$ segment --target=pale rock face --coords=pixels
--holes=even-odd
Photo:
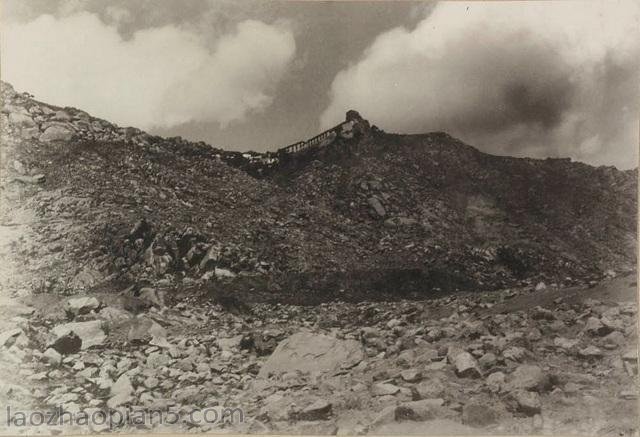
[[[133,397],[134,389],[130,379],[126,374],[122,374],[118,379],[110,388],[111,394],[111,398],[107,402],[107,406],[110,408],[115,408],[133,401]]]
[[[86,349],[103,344],[106,339],[106,335],[102,328],[102,321],[94,320],[95,321],[76,322],[59,325],[53,328],[53,333],[57,339],[72,332],[76,334],[82,341],[81,349]]]
[[[62,359],[62,355],[53,349],[49,348],[44,352],[43,357],[45,361],[52,365],[58,365],[61,363]]]
[[[546,375],[540,367],[533,365],[519,365],[516,369],[510,376],[509,382],[509,386],[514,389],[519,389],[539,391],[544,391],[549,388],[551,384],[548,375]]]
[[[478,367],[478,365],[475,359],[472,355],[467,352],[461,352],[454,357],[453,363],[455,367],[456,373],[458,376],[463,377],[477,378],[481,376],[481,373]]]
[[[68,141],[72,139],[74,135],[74,131],[70,128],[63,125],[55,124],[46,128],[40,136],[40,141],[46,142],[59,141]]]
[[[147,317],[142,316],[132,320],[127,336],[129,342],[136,342],[141,343],[148,342],[154,339],[159,339],[166,338],[166,330],[156,322]]]
[[[342,340],[322,334],[314,334],[310,332],[299,332],[282,341],[259,371],[259,377],[266,377],[270,374],[278,374],[295,371],[314,373],[331,373],[343,368],[349,368],[355,366],[365,357],[361,344],[354,340]]]
[[[92,311],[97,310],[100,306],[100,302],[94,297],[82,297],[68,300],[65,306],[65,310],[69,313],[73,314],[74,316],[86,314]]]
[[[394,395],[400,392],[400,387],[387,383],[377,383],[372,388],[372,396],[385,396]]]
[[[517,410],[529,416],[533,416],[541,412],[541,402],[539,394],[535,392],[527,391],[523,390],[519,390],[512,394],[512,396],[517,405]]]
[[[9,121],[14,124],[23,128],[31,128],[36,127],[36,124],[32,117],[27,113],[19,112],[11,112],[9,115]]]

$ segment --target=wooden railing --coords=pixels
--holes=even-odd
[[[337,135],[341,129],[343,125],[348,122],[344,122],[340,124],[317,135],[312,138],[305,141],[301,141],[279,149],[277,150],[277,154],[293,154],[308,149],[312,147],[317,146],[332,135]]]

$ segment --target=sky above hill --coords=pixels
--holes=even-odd
[[[313,135],[341,121],[346,110],[353,108],[385,131],[404,133],[446,131],[489,153],[537,157],[570,157],[584,162],[629,168],[637,166],[640,101],[640,7],[637,1],[465,2],[309,2],[246,0],[2,0],[1,76],[20,91],[29,91],[41,100],[65,106],[74,106],[121,125],[133,125],[157,134],[206,141],[216,146],[238,150],[271,150]]]

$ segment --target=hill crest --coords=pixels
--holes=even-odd
[[[48,273],[55,287],[69,291],[112,283],[158,282],[176,287],[210,287],[223,282],[239,283],[239,289],[266,298],[299,296],[304,303],[314,292],[320,300],[400,293],[421,295],[443,289],[490,289],[548,281],[566,285],[596,280],[608,270],[630,270],[635,264],[637,170],[623,172],[609,167],[594,167],[561,159],[535,160],[487,155],[445,134],[402,135],[385,133],[357,118],[358,134],[320,138],[321,147],[306,147],[292,158],[269,161],[275,154],[229,152],[179,138],[160,138],[134,128],[121,128],[74,108],[59,108],[39,102],[3,83],[3,141],[16,158],[6,162],[2,182],[17,196],[31,202],[43,219],[56,217],[61,223],[44,225],[42,247],[44,258],[54,246],[59,268]]]

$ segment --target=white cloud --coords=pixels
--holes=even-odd
[[[330,93],[330,103],[320,119],[324,128],[342,120],[346,109],[354,108],[385,130],[410,133],[445,130],[489,152],[540,157],[563,155],[597,164],[614,164],[627,168],[637,163],[639,94],[638,86],[640,46],[640,8],[635,0],[620,1],[506,2],[442,2],[413,30],[397,28],[380,35],[358,60],[335,76]]]
[[[235,31],[220,38],[211,51],[199,36],[181,28],[169,26],[140,30],[124,41],[115,27],[105,24],[94,14],[76,13],[61,18],[44,15],[30,22],[5,25],[2,29],[2,79],[12,83],[16,89],[34,94],[38,99],[63,106],[74,106],[119,124],[150,128],[156,126],[167,127],[190,121],[216,121],[223,125],[243,118],[251,111],[260,111],[270,105],[275,88],[286,72],[295,52],[295,43],[292,33],[284,25],[269,25],[258,21],[248,20],[239,23]]]

